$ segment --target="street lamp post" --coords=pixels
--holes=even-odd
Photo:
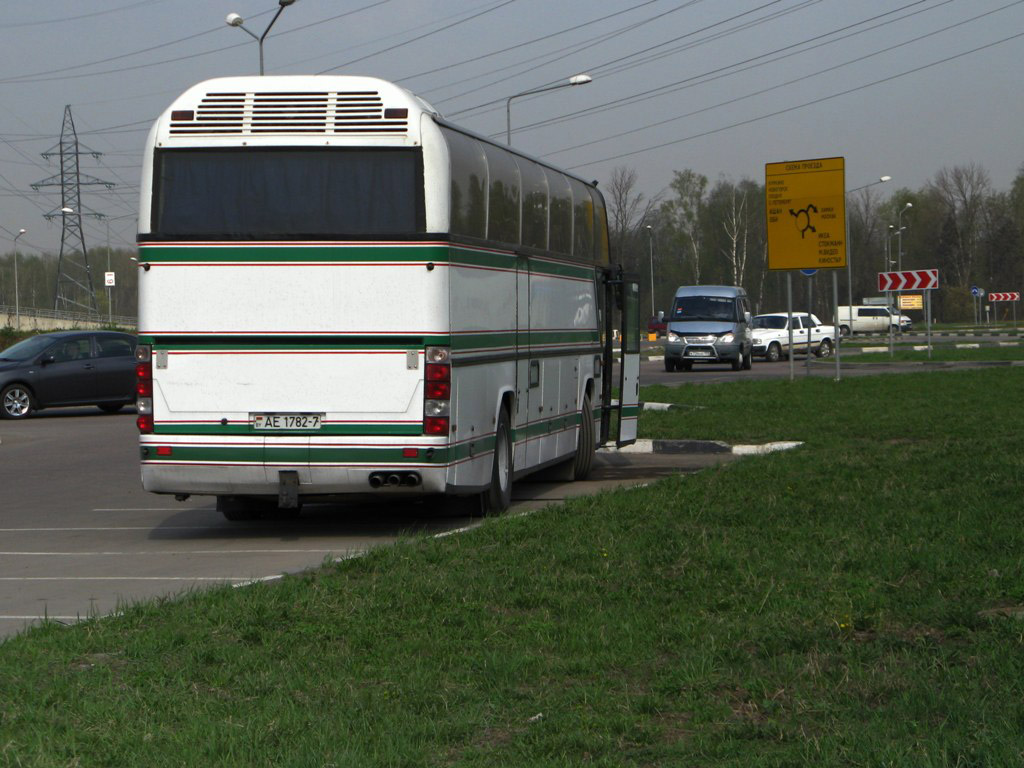
[[[847,214],[846,219],[846,236],[848,291],[848,305],[853,307],[852,294],[852,245],[849,232],[849,217]],[[890,181],[892,177],[888,175],[882,175],[877,181],[846,191],[847,198],[853,193],[875,185]]]
[[[529,90],[514,94],[506,99],[506,120],[507,124],[506,135],[506,143],[511,146],[511,118],[510,107],[512,100],[519,97],[541,93],[561,88],[588,84],[593,80],[588,74],[578,74],[571,77],[566,81],[550,86]]]
[[[264,76],[264,66],[263,43],[271,28],[285,8],[293,4],[296,0],[278,0],[279,7],[276,13],[261,36],[257,35],[244,26],[244,20],[238,13],[229,13],[225,20],[226,24],[233,27],[239,27],[257,41],[259,50],[259,74]]]
[[[906,228],[901,225],[902,214],[914,206],[908,201],[898,214],[898,224],[899,228],[897,232],[898,236],[898,271],[902,271],[902,257],[903,253],[902,246],[902,232]],[[902,332],[902,325],[899,325],[900,334]],[[901,289],[898,294],[901,296],[903,291]]]
[[[653,230],[651,225],[647,225],[646,228],[648,232],[649,238],[650,264],[651,294],[651,316],[655,317],[654,281],[653,247]]]
[[[912,203],[907,202],[898,215],[898,223],[899,229],[897,230],[898,238],[898,247],[897,262],[898,270],[902,272],[902,257],[903,253],[902,248],[902,232],[906,228],[902,226],[901,221],[903,213],[912,208]]]
[[[14,237],[14,282],[16,315],[15,324],[16,329],[20,331],[20,308],[19,297],[18,274],[18,261],[17,240],[28,231],[22,227]]]

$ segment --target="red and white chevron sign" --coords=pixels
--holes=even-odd
[[[1020,292],[990,292],[987,297],[988,301],[992,302],[1001,301],[1020,301]]]
[[[925,270],[918,270],[878,273],[878,288],[879,292],[905,290],[930,290],[938,288],[938,269],[927,269]]]

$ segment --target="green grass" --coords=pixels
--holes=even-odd
[[[126,608],[124,615],[67,628],[45,626],[0,645],[0,765],[670,766],[1009,766],[1024,761],[1024,621],[1006,615],[1024,603],[1024,528],[1020,523],[1024,462],[1024,369],[1000,368],[849,379],[837,383],[825,378],[643,389],[642,398],[694,407],[641,416],[642,435],[750,441],[805,440],[800,450],[736,461],[720,469],[584,499],[524,517],[494,519],[468,534],[436,540],[419,538],[282,582],[193,594],[179,600]]]

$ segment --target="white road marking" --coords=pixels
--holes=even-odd
[[[337,552],[337,548],[312,548],[308,549],[248,549],[153,551],[115,551],[81,552],[70,551],[66,552],[56,551],[0,551],[0,556],[53,556],[60,557],[83,556],[135,556],[142,555],[146,556],[177,555],[222,555],[245,554],[300,554],[319,553],[324,554]]]
[[[180,576],[70,576],[66,577],[50,576],[40,576],[38,577],[0,577],[0,582],[56,581],[199,581],[238,582],[248,580],[252,577],[213,577],[191,576],[186,577]]]
[[[78,532],[101,531],[110,532],[115,531],[194,530],[209,530],[217,528],[217,526],[161,526],[157,527],[150,525],[146,526],[89,527],[34,527],[12,528],[0,528],[0,532],[5,533],[30,532]]]
[[[89,619],[93,617],[68,616],[57,616],[51,615],[47,616],[41,615],[0,615],[0,620],[41,621],[41,620],[62,621],[60,622],[69,621],[75,622]]]

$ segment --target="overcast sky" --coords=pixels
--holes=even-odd
[[[894,179],[878,191],[922,187],[940,168],[975,163],[987,170],[997,191],[1007,189],[1024,161],[1020,63],[1024,49],[1024,0],[297,0],[278,19],[264,46],[267,74],[366,74],[393,80],[424,98],[451,120],[504,141],[506,97],[588,72],[593,83],[512,101],[513,144],[606,185],[615,166],[635,167],[643,193],[655,196],[669,184],[673,170],[693,169],[711,178],[764,180],[764,163],[819,157],[845,156],[848,189],[889,174]],[[82,158],[81,173],[114,183],[114,189],[82,187],[82,207],[108,216],[85,221],[87,246],[105,245],[108,225],[114,247],[134,244],[140,158],[148,126],[181,91],[205,78],[258,72],[258,49],[254,39],[223,21],[233,11],[259,36],[278,8],[275,0],[4,0],[0,22],[0,252],[11,251],[10,237],[25,227],[18,250],[57,252],[61,226],[42,217],[60,207],[59,187],[32,190],[30,184],[60,173],[59,165],[40,156],[59,142],[65,106],[70,105],[82,147],[103,155]]]

